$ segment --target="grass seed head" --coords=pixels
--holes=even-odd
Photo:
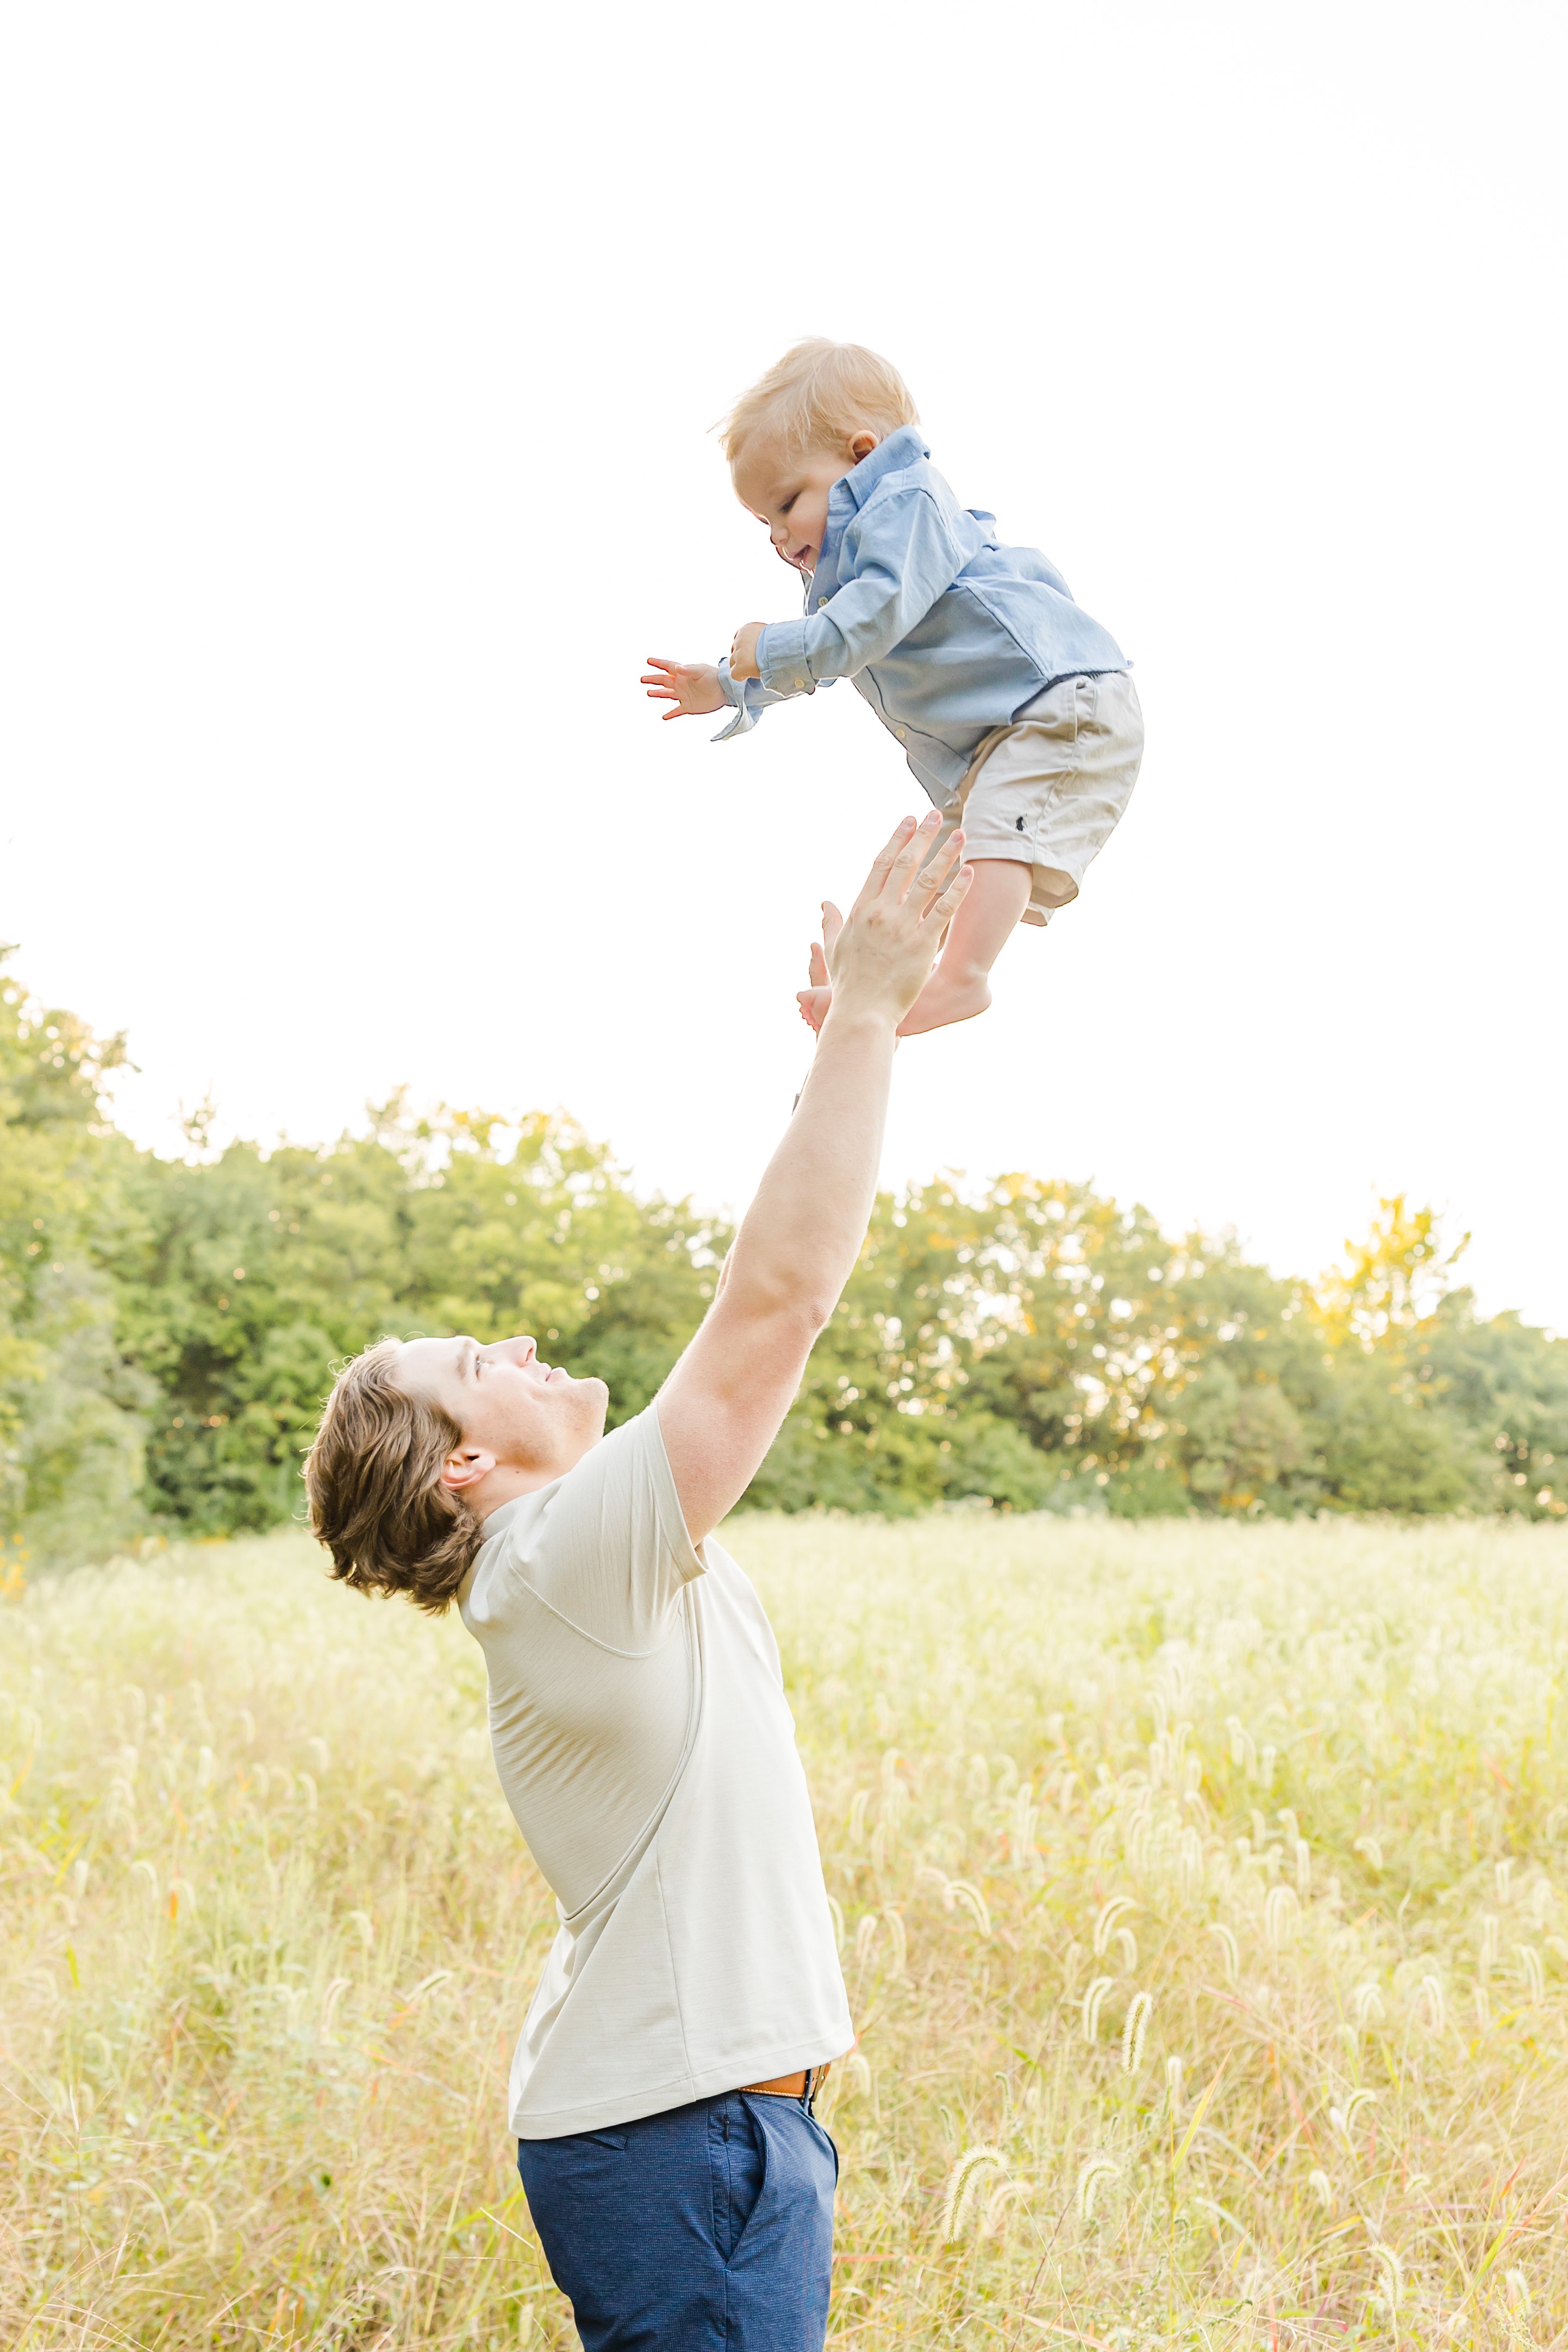
[[[1421,1978],[1417,1991],[1418,2011],[1428,2032],[1439,2037],[1446,2029],[1446,2002],[1441,1980],[1433,1973],[1427,1972]]]
[[[1154,2004],[1152,1996],[1145,1990],[1135,1992],[1125,2014],[1122,2038],[1122,2064],[1124,2072],[1135,2075],[1142,2064],[1145,2040]]]
[[[1545,1998],[1545,1981],[1543,1967],[1539,1951],[1528,1942],[1519,1942],[1514,1945],[1515,1957],[1529,2000],[1533,2004],[1540,2004]]]
[[[988,1937],[992,1932],[991,1914],[983,1891],[973,1880],[955,1879],[946,1883],[943,1897],[945,1909],[963,1908],[973,1921],[982,1937]]]
[[[1100,2015],[1106,1997],[1113,1989],[1114,1980],[1110,1976],[1101,1976],[1092,1979],[1087,1988],[1082,2000],[1082,2039],[1090,2044],[1097,2041]]]
[[[1117,2161],[1105,2153],[1097,2153],[1088,2158],[1080,2168],[1076,2191],[1076,2209],[1081,2219],[1087,2221],[1092,2217],[1100,2182],[1119,2176],[1120,2167]]]
[[[1401,2258],[1393,2248],[1380,2242],[1375,2242],[1370,2250],[1379,2273],[1382,2292],[1390,2307],[1397,2306],[1403,2296],[1405,2289],[1405,2272]]]
[[[1113,1933],[1119,1920],[1137,1907],[1132,1897],[1124,1895],[1111,1897],[1103,1906],[1096,1918],[1092,1939],[1092,1948],[1095,1956],[1103,1956],[1106,1951]]]
[[[942,2243],[954,2243],[961,2235],[974,2202],[981,2178],[989,2172],[1007,2173],[1007,2160],[1001,2149],[988,2143],[978,2143],[963,2151],[952,2169],[946,2187],[940,2228]]]

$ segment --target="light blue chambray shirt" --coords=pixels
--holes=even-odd
[[[767,625],[758,642],[759,681],[734,682],[726,658],[719,666],[720,682],[736,715],[714,740],[723,740],[753,728],[764,708],[847,676],[905,750],[911,770],[938,807],[951,800],[982,740],[1061,677],[1126,669],[1129,666],[1113,637],[1073,601],[1063,577],[1038,551],[1000,545],[992,515],[961,508],[945,479],[928,462],[928,448],[917,426],[894,432],[831,488],[823,547],[805,596],[805,618]]]

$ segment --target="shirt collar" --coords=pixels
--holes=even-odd
[[[481,1521],[481,1539],[486,1543],[504,1532],[521,1516],[524,1507],[537,1500],[537,1493],[528,1493],[512,1498],[496,1508]]]
[[[889,473],[899,471],[930,456],[920,427],[906,425],[891,434],[844,476],[835,488],[844,488],[857,509],[863,506],[879,482]]]

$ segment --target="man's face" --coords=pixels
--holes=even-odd
[[[734,487],[740,502],[766,524],[779,557],[805,574],[814,572],[825,534],[829,497],[832,487],[876,444],[877,436],[869,431],[857,436],[853,446],[791,453],[776,437],[759,436],[748,445],[733,473]]]
[[[538,1360],[535,1340],[524,1336],[482,1347],[471,1338],[414,1339],[402,1345],[396,1369],[398,1383],[408,1394],[422,1396],[443,1407],[462,1430],[465,1447],[493,1458],[497,1469],[524,1471],[542,1483],[570,1469],[602,1435],[608,1401],[606,1383],[595,1378],[578,1379]]]

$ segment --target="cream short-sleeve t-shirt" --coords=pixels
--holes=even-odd
[[[521,2137],[552,2137],[611,2126],[832,2059],[853,2039],[809,1797],[772,1631],[750,1582],[713,1538],[694,1549],[685,1529],[653,1405],[602,1440],[563,1478],[493,1513],[459,1597],[462,1618],[486,1652],[493,1752],[505,1796],[557,1901],[560,1927],[517,2044],[510,2079],[511,2128]]]

